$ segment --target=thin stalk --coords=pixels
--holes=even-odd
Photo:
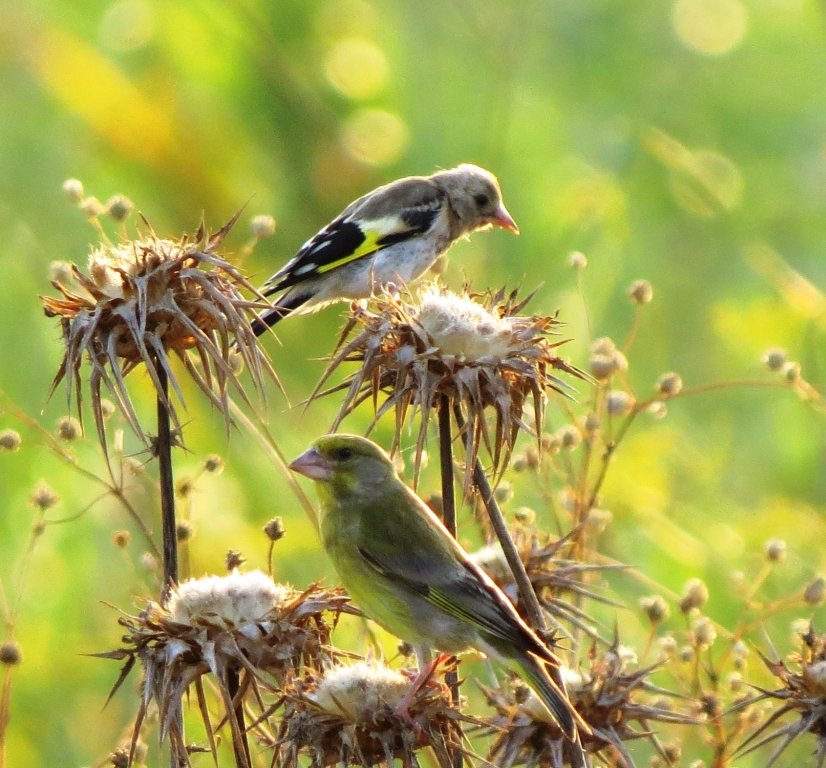
[[[543,637],[546,630],[546,626],[540,604],[507,526],[505,520],[483,468],[480,460],[477,458],[473,471],[473,482],[483,500],[495,532],[516,582],[529,625]],[[454,404],[454,416],[460,430],[464,429],[465,423],[461,408]],[[465,433],[464,438],[466,449],[470,449],[471,436]]]
[[[240,697],[237,702],[235,701],[240,689],[240,674],[238,669],[230,669],[227,673],[227,685],[229,694],[229,698],[233,705],[235,717],[241,736],[241,745],[237,744],[237,740],[233,739],[233,747],[235,758],[237,768],[246,768],[252,765],[245,721],[245,715],[243,705],[243,701]]]
[[[157,398],[157,444],[156,448],[159,464],[162,528],[162,544],[164,577],[161,596],[161,604],[167,604],[171,591],[178,582],[178,559],[174,485],[172,462],[172,439],[171,420],[168,407],[169,397],[168,376],[162,363],[155,357],[155,366],[161,390]],[[181,742],[184,743],[184,727],[182,710],[180,701],[175,704],[176,711],[174,717]],[[178,768],[180,764],[174,746],[170,751],[170,768]]]
[[[162,395],[157,397],[157,418],[158,428],[156,452],[159,463],[162,524],[162,543],[164,575],[162,602],[166,602],[170,591],[178,582],[178,559],[174,483],[171,454],[172,444],[172,435],[169,412],[167,406],[169,395],[167,374],[163,365],[156,361],[156,369],[161,388]]]
[[[440,397],[439,410],[439,437],[442,501],[442,518],[447,529],[455,539],[457,530],[453,457],[452,447],[450,398],[443,393]],[[458,668],[445,674],[445,682],[450,687],[453,704],[458,706],[460,699],[458,676]],[[457,748],[452,755],[454,768],[462,768],[463,760],[461,750]]]

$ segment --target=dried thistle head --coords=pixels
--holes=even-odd
[[[776,764],[786,749],[800,734],[811,733],[817,740],[816,758],[813,764],[821,768],[826,764],[826,635],[817,633],[810,622],[808,628],[800,637],[801,649],[786,661],[780,659],[774,649],[770,648],[771,657],[760,654],[769,671],[779,680],[781,686],[774,690],[757,688],[758,694],[741,702],[735,709],[747,708],[760,701],[767,700],[780,702],[781,706],[770,715],[741,746],[739,754],[746,755],[767,744],[778,742],[765,764],[767,768]],[[795,715],[794,719],[773,729],[789,713]]]
[[[249,402],[230,359],[233,354],[241,355],[258,393],[264,393],[264,375],[276,376],[256,341],[250,323],[259,305],[244,298],[238,288],[255,289],[234,266],[218,253],[218,248],[237,219],[237,215],[215,234],[207,234],[202,224],[192,239],[187,234],[176,240],[160,238],[144,220],[148,232],[138,238],[114,245],[106,243],[92,249],[86,272],[72,264],[71,281],[64,276],[51,280],[61,297],[41,297],[46,315],[61,318],[65,348],[64,357],[53,384],[53,391],[65,378],[69,403],[75,395],[79,413],[82,405],[81,368],[85,357],[90,363],[89,388],[98,437],[106,447],[102,390],[104,386],[138,436],[146,442],[125,383],[126,374],[144,364],[162,401],[166,404],[177,429],[181,424],[162,380],[165,374],[182,404],[186,404],[169,360],[176,355],[197,384],[230,424],[228,397],[230,386]]]
[[[175,587],[165,607],[151,601],[138,616],[125,616],[118,621],[127,631],[123,648],[96,656],[126,661],[110,697],[120,686],[138,660],[144,672],[141,703],[134,731],[136,739],[153,699],[158,706],[161,741],[170,736],[174,750],[185,749],[175,725],[175,714],[189,686],[194,686],[210,744],[214,752],[213,730],[206,703],[203,676],[210,675],[214,687],[219,691],[234,733],[239,729],[232,712],[229,673],[240,674],[240,690],[252,703],[261,702],[261,692],[273,692],[304,669],[321,670],[333,664],[328,615],[335,622],[341,612],[354,612],[342,591],[329,591],[313,586],[301,593],[273,582],[271,578],[259,571],[193,579]]]
[[[540,604],[554,620],[554,626],[567,637],[573,637],[559,621],[565,622],[595,639],[600,639],[589,613],[569,597],[586,598],[614,606],[618,605],[598,592],[584,580],[584,574],[625,568],[620,565],[602,565],[583,563],[577,559],[575,553],[576,539],[572,534],[559,538],[554,538],[529,526],[517,526],[510,532]],[[472,554],[472,558],[514,603],[518,605],[519,589],[501,546],[496,542]]]
[[[431,416],[444,396],[462,413],[469,444],[466,459],[468,470],[474,465],[482,443],[489,454],[495,473],[507,465],[519,430],[538,436],[542,426],[547,389],[563,392],[571,388],[553,372],[559,371],[584,379],[584,374],[555,354],[563,342],[549,339],[559,324],[555,316],[519,316],[530,297],[519,302],[516,291],[479,294],[466,289],[459,295],[433,284],[422,289],[417,300],[409,295],[376,297],[369,306],[356,305],[328,367],[311,399],[317,396],[326,379],[344,362],[359,362],[359,370],[332,391],[347,390],[333,429],[361,402],[372,397],[376,410],[376,421],[389,410],[395,410],[396,424],[393,451],[398,447],[403,426],[416,410],[420,415],[414,476],[416,484]],[[526,420],[522,412],[532,399],[532,415]],[[387,396],[379,406],[380,391]]]
[[[624,744],[629,741],[648,737],[662,756],[664,749],[650,728],[653,722],[685,724],[697,724],[697,720],[689,715],[677,712],[658,703],[646,703],[642,696],[647,693],[674,695],[654,686],[648,679],[653,667],[633,671],[628,668],[636,662],[636,655],[616,642],[603,653],[591,650],[588,670],[577,671],[563,668],[569,697],[577,711],[590,728],[592,733],[580,733],[583,748],[589,753],[600,755],[607,764],[635,765]],[[522,764],[561,768],[575,763],[571,744],[532,691],[524,685],[518,685],[511,690],[481,688],[497,713],[490,719],[491,733],[498,736],[488,755],[488,761],[501,768]]]
[[[451,701],[450,690],[433,675],[417,691],[408,707],[409,719],[401,717],[394,711],[410,688],[415,672],[395,671],[378,662],[362,661],[348,666],[334,667],[322,675],[312,674],[294,680],[285,692],[283,713],[275,742],[276,753],[274,765],[280,768],[297,768],[302,765],[301,756],[307,755],[314,766],[341,765],[371,766],[381,764],[391,767],[398,758],[407,766],[417,765],[416,750],[432,746],[441,768],[451,768],[450,748],[461,744],[460,714]]]

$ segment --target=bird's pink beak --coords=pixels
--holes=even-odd
[[[329,463],[319,452],[314,446],[303,453],[289,465],[290,469],[309,478],[319,481],[326,481],[332,479],[333,471]]]
[[[492,216],[487,220],[491,224],[506,229],[518,235],[519,233],[519,229],[515,222],[504,206],[504,204],[500,204]]]

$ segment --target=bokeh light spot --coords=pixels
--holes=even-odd
[[[672,20],[678,37],[688,47],[700,53],[708,55],[719,55],[729,52],[744,39],[748,26],[748,12],[746,6],[739,0],[678,0],[674,7]]]
[[[347,38],[337,42],[328,55],[324,68],[328,79],[333,86],[347,97],[356,100],[361,100],[369,98],[380,92],[387,82],[388,70],[387,60],[381,49],[368,40],[357,38]]]
[[[372,165],[384,165],[394,162],[402,154],[408,143],[408,129],[399,117],[383,110],[373,109],[364,109],[357,112],[348,119],[343,128],[342,139],[346,151],[357,160]]]
[[[141,0],[124,0],[110,6],[100,23],[99,32],[99,37],[103,45],[111,50],[126,52],[136,50],[144,46],[151,40],[155,30],[155,17],[153,9],[150,4]]]
[[[706,150],[700,150],[693,153],[693,162],[687,167],[672,171],[670,182],[672,193],[679,204],[688,211],[702,217],[712,217],[724,210],[729,211],[736,207],[742,196],[744,185],[742,174],[734,163],[722,154]]]

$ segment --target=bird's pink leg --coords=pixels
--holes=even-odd
[[[421,727],[411,717],[409,713],[409,707],[418,692],[422,686],[432,675],[437,667],[451,656],[450,654],[441,654],[434,660],[426,664],[421,664],[418,674],[412,681],[409,689],[394,710],[394,714],[403,720],[419,729]]]

